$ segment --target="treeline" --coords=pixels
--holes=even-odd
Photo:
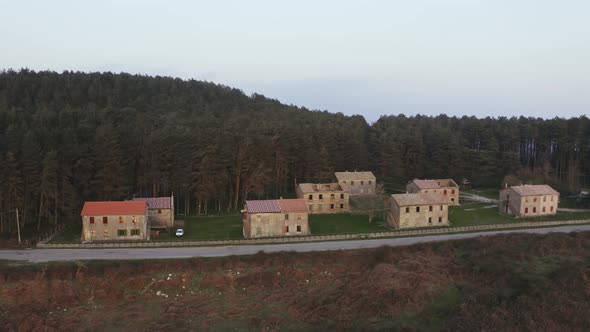
[[[118,200],[137,196],[176,195],[177,211],[186,213],[239,210],[245,198],[270,198],[293,195],[295,182],[330,181],[335,170],[373,170],[391,191],[413,177],[452,177],[458,181],[466,177],[476,184],[499,186],[505,174],[525,171],[576,188],[587,173],[589,127],[588,118],[546,120],[527,118],[476,119],[472,118],[386,116],[370,126],[362,116],[347,116],[285,105],[260,95],[247,96],[240,90],[201,81],[122,74],[103,73],[8,71],[0,73],[0,232],[13,232],[15,209],[19,208],[21,223],[37,226],[77,219],[84,200]]]

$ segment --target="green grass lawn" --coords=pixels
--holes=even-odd
[[[172,234],[171,238],[166,234],[162,234],[160,239],[153,238],[153,240],[159,240],[166,241],[171,239],[180,240],[218,240],[239,239],[243,239],[242,230],[242,223],[240,215],[235,214],[233,215],[207,216],[189,216],[177,217],[177,219],[184,219],[184,236],[181,238],[177,238]],[[174,234],[175,230],[176,229],[171,229]]]
[[[449,216],[450,226],[467,226],[493,224],[504,223],[512,223],[532,221],[574,220],[590,219],[590,213],[559,212],[555,215],[551,216],[524,218],[519,219],[500,214],[497,206],[489,207],[493,204],[469,202],[465,202],[461,206],[449,207]]]
[[[56,235],[49,243],[79,243],[81,238],[82,227],[81,223],[75,223],[67,226],[62,233]]]
[[[320,235],[346,233],[366,233],[387,231],[391,229],[386,228],[382,219],[377,217],[373,219],[372,223],[369,223],[367,215],[357,214],[324,214],[322,215],[309,215],[309,223],[312,235]]]
[[[499,189],[497,188],[471,188],[473,189],[469,189],[461,190],[460,193],[471,194],[473,194],[481,196],[488,198],[497,200],[499,196]]]

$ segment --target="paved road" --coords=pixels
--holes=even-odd
[[[78,260],[92,260],[105,259],[109,260],[160,259],[202,257],[213,257],[237,255],[250,255],[261,251],[268,252],[293,251],[300,252],[359,249],[364,248],[373,248],[383,246],[402,246],[428,242],[462,239],[510,233],[526,233],[543,234],[555,232],[569,232],[590,231],[590,225],[574,225],[568,226],[535,229],[513,230],[473,233],[423,236],[419,237],[344,241],[295,243],[285,244],[232,246],[198,247],[148,248],[85,249],[40,249],[18,250],[0,250],[0,260],[19,260],[35,262]]]

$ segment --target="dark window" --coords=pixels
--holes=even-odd
[[[103,224],[108,224],[108,217],[104,216],[103,219]]]
[[[429,206],[429,211],[432,212],[433,211],[433,207],[431,206]]]
[[[373,183],[372,182],[370,179],[368,182],[369,185]]]
[[[533,213],[536,213],[536,207],[533,207]]]
[[[94,221],[94,217],[89,217],[89,220],[90,224],[94,224],[95,220]]]
[[[416,207],[416,212],[420,212],[420,207]]]
[[[162,210],[160,209],[158,209],[158,214],[161,214],[162,212]]]
[[[364,181],[362,179],[360,183],[362,185],[364,185]]]
[[[409,213],[410,212],[410,208],[408,207],[406,207],[406,213]]]
[[[311,193],[308,198],[309,200],[313,200],[313,196]]]
[[[444,195],[447,195],[447,191],[446,188],[443,192]]]
[[[132,236],[139,236],[140,234],[140,230],[138,229],[132,229],[130,232]]]
[[[430,216],[428,219],[428,223],[431,224],[432,223],[432,219]]]
[[[345,198],[344,194],[340,194],[340,198],[343,199]]]
[[[443,210],[443,206],[441,204],[440,208],[441,212]]]
[[[335,198],[335,194],[331,194],[330,196],[332,200],[333,199]]]
[[[330,206],[331,209],[334,209],[334,206],[336,205],[332,204]]]
[[[297,232],[301,232],[301,226],[299,225],[297,225]]]
[[[525,213],[524,211],[525,214],[528,213],[528,208],[525,208]]]
[[[546,207],[544,206],[543,205],[542,212],[546,212]]]
[[[453,190],[455,189],[451,190],[451,194],[455,194],[455,190]]]
[[[323,199],[323,194],[319,194],[319,198],[320,200]]]
[[[442,217],[439,217],[438,220],[439,223],[443,222],[442,221]]]
[[[552,211],[553,213],[554,208],[552,205],[550,208],[551,213]]]
[[[352,182],[349,184],[354,185],[354,181],[350,181]]]
[[[340,208],[343,209],[344,209],[344,204],[340,204]]]
[[[117,236],[126,236],[126,232],[127,233],[125,229],[121,230],[118,230],[117,232]]]
[[[285,216],[284,214],[285,220],[289,220],[289,214],[285,214]]]
[[[289,226],[285,226],[284,228],[284,232],[287,233],[289,232]]]
[[[119,216],[119,223],[124,223],[124,218],[121,216]]]

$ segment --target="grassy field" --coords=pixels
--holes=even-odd
[[[449,209],[449,220],[451,226],[466,226],[521,222],[532,221],[574,220],[590,219],[590,213],[558,212],[555,216],[536,217],[519,219],[500,214],[498,211],[498,207],[492,204],[484,203],[468,202],[464,201],[461,206],[451,207]]]
[[[475,188],[473,189],[469,189],[461,190],[460,193],[471,194],[482,196],[488,198],[497,200],[499,196],[499,189],[495,188]]]
[[[309,215],[309,222],[312,234],[315,235],[336,234],[343,233],[365,233],[387,231],[390,230],[384,226],[384,221],[380,218],[374,218],[370,224],[366,215],[356,214],[337,214],[327,215]]]
[[[208,216],[189,216],[177,217],[177,219],[184,219],[184,236],[181,238],[176,238],[173,234],[170,238],[167,233],[163,233],[159,239],[153,239],[165,241],[172,239],[173,240],[220,240],[243,239],[242,230],[242,224],[240,216],[236,214],[232,215]],[[176,231],[172,228],[172,232]]]
[[[79,243],[81,238],[82,227],[81,223],[76,223],[67,226],[64,231],[54,237],[49,243]]]

